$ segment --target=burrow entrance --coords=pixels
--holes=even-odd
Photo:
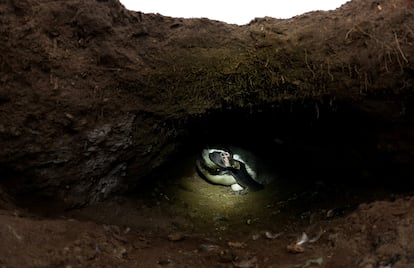
[[[406,182],[399,172],[399,168],[390,160],[387,154],[378,150],[378,135],[385,127],[380,121],[354,108],[350,105],[329,102],[303,102],[288,102],[275,106],[263,107],[259,110],[241,109],[216,110],[187,122],[185,133],[179,143],[178,149],[169,162],[144,183],[139,185],[130,195],[135,196],[146,196],[154,206],[168,206],[172,217],[181,216],[192,221],[194,225],[218,232],[237,235],[238,233],[251,234],[253,230],[270,230],[281,229],[291,226],[342,216],[352,211],[359,204],[376,200],[390,200],[413,189],[412,184]],[[249,150],[264,160],[275,176],[274,182],[261,191],[239,195],[232,192],[228,187],[213,185],[200,178],[195,169],[195,161],[202,149],[211,145],[233,145]]]
[[[51,201],[33,202],[37,198],[29,198],[16,202],[33,213],[51,217],[70,217],[107,224],[124,225],[151,230],[157,229],[196,230],[213,233],[219,236],[256,235],[266,230],[273,234],[298,226],[342,216],[352,211],[359,204],[376,200],[391,200],[412,190],[412,184],[405,182],[396,165],[390,161],[388,155],[378,150],[378,134],[386,128],[380,121],[348,105],[327,100],[322,102],[307,101],[291,102],[254,109],[231,109],[215,110],[188,120],[182,126],[181,136],[177,140],[177,150],[168,161],[129,192],[115,196],[102,203],[68,211],[59,210],[59,205],[50,210]],[[216,144],[238,146],[248,150],[260,157],[271,170],[275,177],[274,182],[261,191],[238,195],[223,186],[213,185],[200,178],[195,169],[195,160],[203,147]]]

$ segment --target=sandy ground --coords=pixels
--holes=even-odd
[[[201,179],[191,167],[183,174],[169,173],[170,180],[163,179],[153,182],[151,192],[147,188],[127,196],[119,196],[96,205],[64,212],[56,204],[53,210],[49,201],[33,201],[24,209],[15,207],[2,210],[0,231],[2,239],[0,247],[0,264],[4,267],[247,267],[414,267],[413,243],[414,198],[406,194],[396,194],[386,190],[344,188],[334,194],[327,184],[299,185],[280,179],[262,191],[239,195],[232,192],[226,187],[212,185]],[[286,249],[299,241],[304,232],[310,239],[293,252]],[[373,198],[384,201],[370,202]]]

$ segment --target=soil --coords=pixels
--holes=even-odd
[[[239,26],[206,19],[185,19],[128,11],[116,0],[93,1],[7,0],[0,4],[0,267],[364,267],[414,267],[414,184],[412,180],[414,173],[414,64],[414,2],[410,0],[371,1],[353,0],[334,11],[309,13],[290,19],[256,18],[247,25]],[[225,187],[209,184],[196,173],[194,163],[201,148],[214,143],[242,146],[261,156],[274,171],[275,181],[262,191],[236,194]],[[304,233],[308,241],[299,242]]]
[[[331,185],[292,185],[282,179],[262,191],[239,195],[232,193],[228,188],[210,184],[200,178],[192,165],[185,173],[167,183],[165,178],[153,184],[152,191],[147,187],[131,195],[114,197],[109,200],[79,209],[64,211],[57,205],[51,205],[50,200],[21,200],[24,209],[16,207],[1,211],[1,263],[3,267],[211,267],[312,267],[311,262],[321,263],[315,267],[413,267],[413,246],[414,197],[405,193],[381,189],[382,186],[333,189]],[[287,247],[298,242],[304,232],[314,241],[303,244],[303,252],[288,252]]]

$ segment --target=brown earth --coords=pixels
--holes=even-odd
[[[353,0],[335,11],[310,13],[290,19],[257,18],[247,25],[240,26],[204,19],[182,19],[128,11],[116,0],[79,1],[7,0],[0,2],[0,267],[325,267],[414,267],[413,221],[414,105],[414,2],[410,0],[369,1]],[[262,156],[275,170],[277,182],[261,192],[236,195],[200,179],[194,169],[194,157],[203,146],[213,143],[242,145]],[[303,253],[288,252],[287,246],[295,242],[303,231],[315,240],[296,248]]]

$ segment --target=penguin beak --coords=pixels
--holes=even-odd
[[[231,167],[231,159],[230,159],[231,157],[229,153],[227,152],[222,152],[221,155],[221,157],[226,168],[227,167]]]

